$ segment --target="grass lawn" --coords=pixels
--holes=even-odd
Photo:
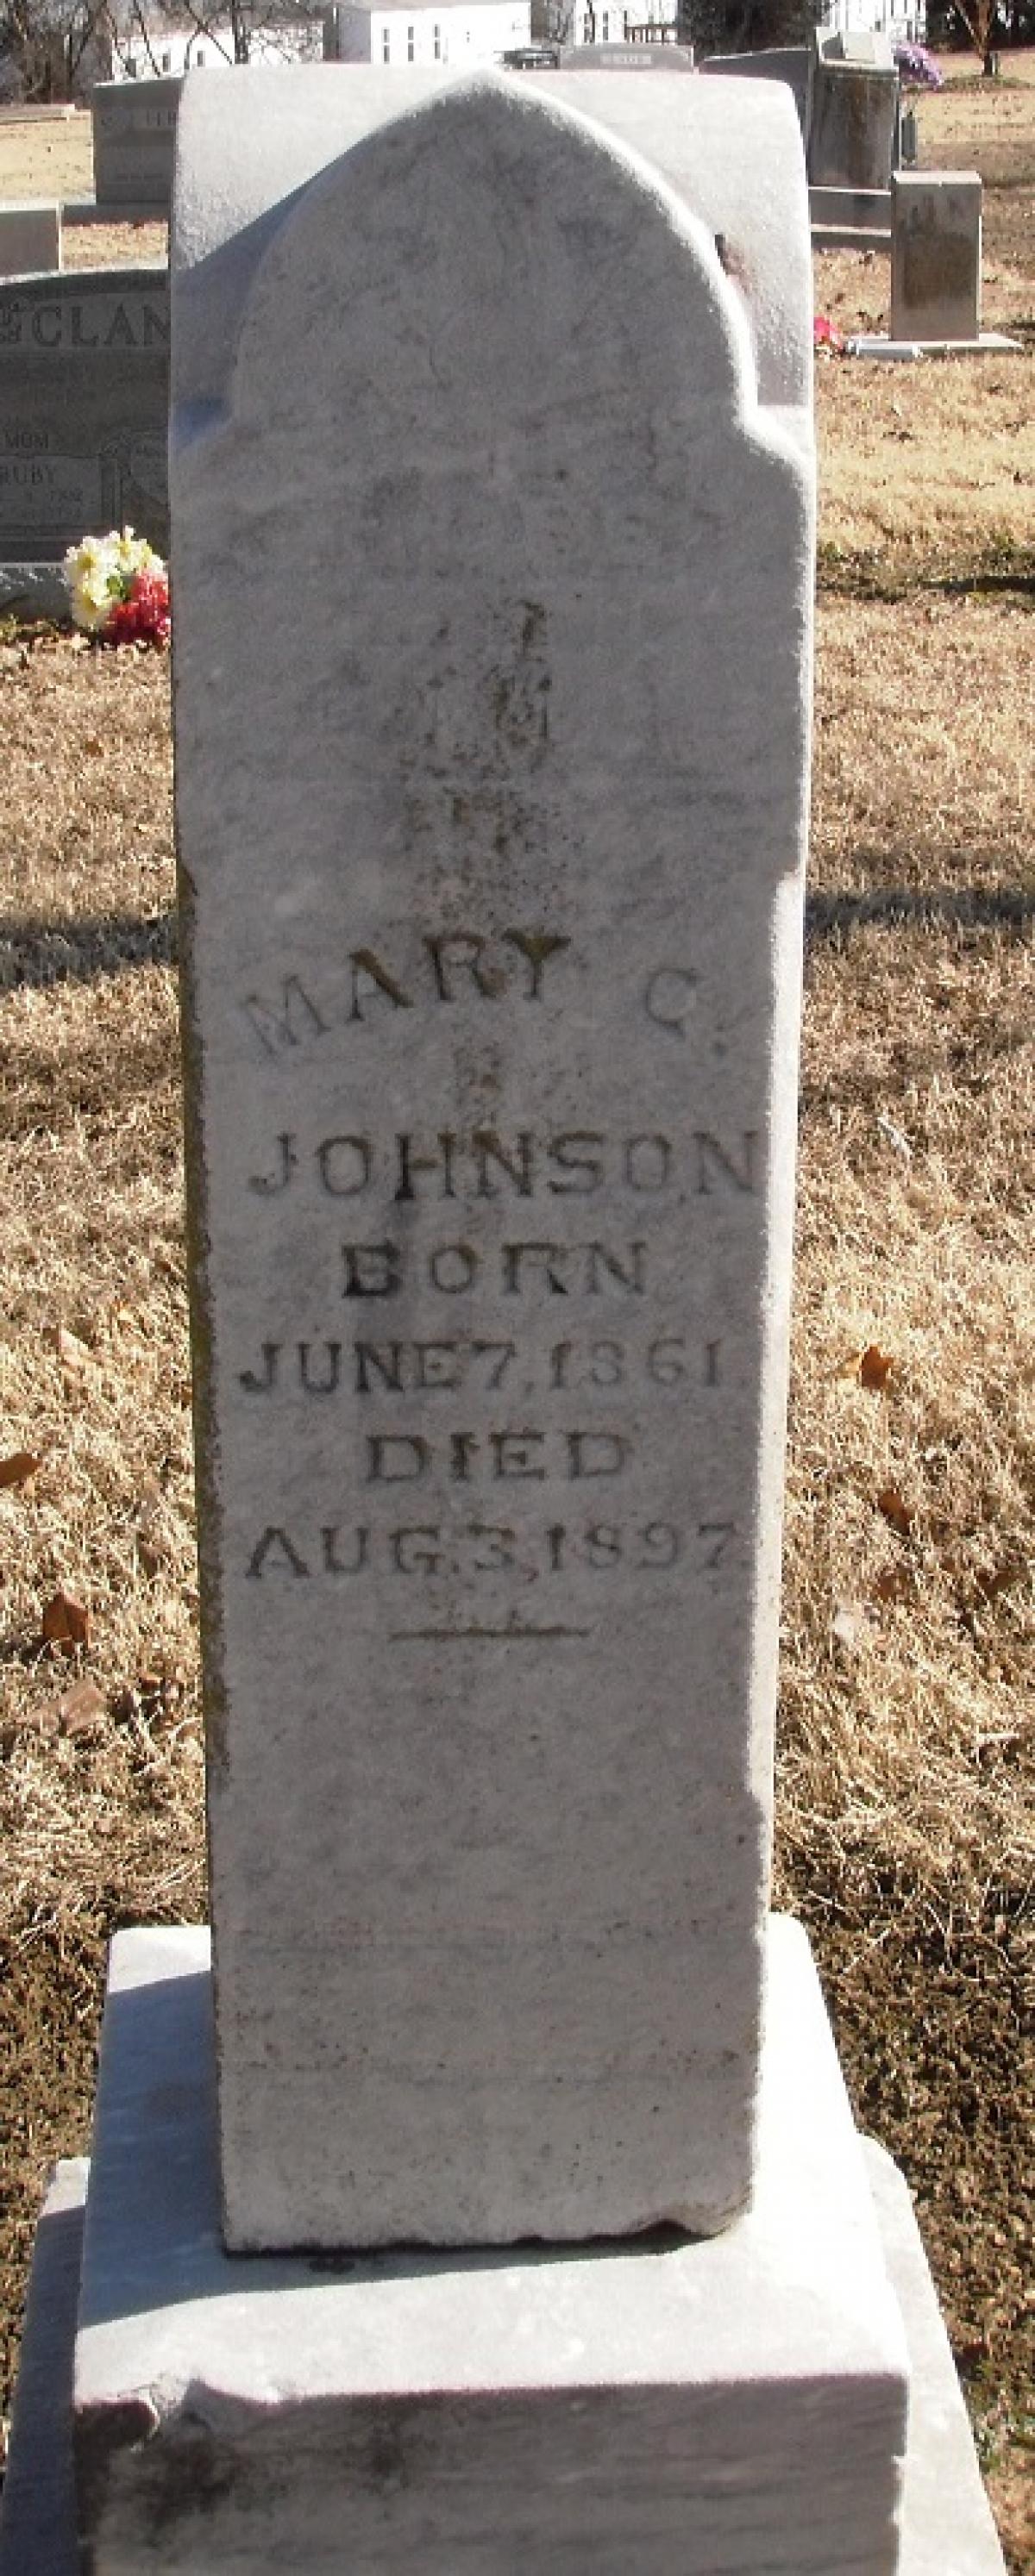
[[[1032,738],[1035,713],[1035,57],[1006,55],[998,85],[952,57],[948,89],[918,102],[923,163],[980,169],[985,181],[985,320],[1022,340],[1020,357],[903,368],[824,359],[816,381],[821,483],[818,679],[779,1741],[777,1899],[803,1916],[813,1937],[859,2121],[888,2144],[910,2178],[1014,2576],[1035,2565],[1032,2231],[1035,2083],[1031,2035],[1035,1657],[1035,1295],[1032,1284],[1035,980]],[[203,1792],[181,1196],[167,665],[148,653],[97,654],[70,636],[0,628],[4,827],[0,848],[0,2125],[0,2360],[13,2372],[30,2235],[48,2162],[86,2146],[105,1940],[123,1922],[193,1919],[204,1912]],[[91,186],[86,119],[0,130],[0,196],[83,193]],[[817,261],[816,306],[846,326],[887,320],[888,260],[835,253]],[[68,235],[70,258],[155,257],[155,227]],[[70,1652],[43,1640],[44,1611],[62,1594],[86,1612],[87,1638]]]

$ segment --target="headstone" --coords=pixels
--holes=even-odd
[[[806,781],[811,465],[807,209],[790,101],[605,78],[312,81],[240,76],[253,152],[229,139],[212,84],[187,90],[175,229],[177,745],[215,1967],[204,1927],[124,1934],[112,1955],[79,2290],[73,2401],[78,2559],[101,2576],[351,2566],[387,2576],[584,2576],[944,2576],[944,2559],[903,2540],[902,2495],[934,2461],[961,2576],[1002,2576],[972,2511],[973,2451],[944,2422],[945,2363],[926,2331],[900,2199],[869,2186],[804,1933],[764,1914]],[[28,2341],[30,2379],[68,2367],[65,2266],[42,2262]],[[45,2407],[17,2421],[16,2576],[65,2576],[71,2549],[39,2559],[28,2483]],[[906,2450],[909,2354],[881,2237],[918,2326],[920,2408]]]
[[[101,82],[92,91],[95,196],[99,205],[131,205],[166,213],[170,205],[177,119],[183,76]]]
[[[701,61],[699,69],[704,74],[782,82],[791,89],[803,136],[807,137],[809,88],[811,53],[809,47],[800,46],[783,48],[765,48],[749,53],[708,57]]]
[[[704,229],[598,136],[560,113],[536,87],[447,91],[335,162],[271,228],[228,321],[183,203],[173,424],[179,844],[184,875],[207,1667],[213,1723],[210,1813],[227,2231],[231,2246],[490,2241],[723,2225],[749,2194],[765,1910],[794,1131],[810,562],[809,429],[757,406],[745,309]],[[795,222],[806,222],[794,118],[766,102]],[[621,704],[600,680],[616,635],[624,636]],[[194,120],[193,168],[208,171],[217,128]]]
[[[634,73],[650,70],[676,74],[694,70],[694,52],[691,44],[661,43],[646,41],[567,46],[560,52],[560,66],[564,71],[588,70],[628,71]]]
[[[166,447],[169,373],[169,297],[166,271],[134,267],[124,270],[94,270],[28,278],[0,294],[0,561],[57,559],[84,535],[128,522],[164,552],[168,538]]]
[[[884,30],[858,28],[838,31],[832,34],[818,31],[817,42],[821,58],[828,62],[843,62],[869,69],[892,70],[894,66],[894,52],[891,39]]]
[[[982,180],[976,172],[897,172],[892,181],[892,266],[890,332],[892,340],[936,342],[977,341],[980,331],[982,207]]]
[[[808,145],[808,176],[812,185],[863,190],[887,190],[895,164],[899,105],[898,78],[891,53],[883,40],[867,39],[861,56],[846,49],[850,40],[818,34],[811,76]]]
[[[55,271],[61,267],[61,209],[58,201],[34,200],[19,204],[12,202],[0,204],[0,280],[41,272]]]

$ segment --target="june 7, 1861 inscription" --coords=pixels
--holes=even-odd
[[[758,407],[747,319],[702,227],[590,123],[491,83],[443,93],[342,155],[281,208],[205,344],[205,282],[181,224],[182,335],[172,451],[178,764],[214,1922],[227,2238],[239,2246],[587,2237],[673,2220],[710,2231],[745,2201],[749,2181],[766,1862],[794,1111],[808,562],[807,473],[789,418]]]

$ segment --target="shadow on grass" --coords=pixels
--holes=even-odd
[[[806,946],[842,939],[856,928],[875,923],[892,930],[916,923],[932,927],[972,929],[1003,928],[1024,934],[1035,917],[1035,889],[1003,888],[917,888],[891,887],[855,893],[815,892],[807,898],[805,914]]]
[[[138,964],[165,965],[175,963],[177,952],[177,916],[174,908],[153,915],[101,914],[58,922],[26,915],[0,915],[0,990],[49,986],[69,982],[91,982]]]
[[[895,605],[920,596],[1011,598],[1035,605],[1035,556],[1030,549],[1020,549],[1006,561],[978,563],[947,571],[911,564],[897,564],[863,550],[853,552],[820,544],[817,566],[818,596],[844,598]]]

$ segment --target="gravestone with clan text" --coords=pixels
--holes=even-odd
[[[0,561],[57,559],[86,534],[129,522],[163,552],[168,540],[167,428],[169,373],[169,292],[166,272],[137,267],[35,276],[0,287]]]
[[[264,231],[225,330],[226,261],[193,259],[191,197],[179,207],[173,435],[179,848],[184,878],[212,1852],[225,2206],[231,2245],[481,2241],[723,2225],[750,2190],[768,1847],[805,805],[811,504],[808,416],[757,402],[749,317],[708,233],[664,184],[558,106],[591,76],[445,91],[338,161]],[[800,310],[782,332],[789,380],[809,381]],[[794,116],[753,91],[794,171]],[[607,74],[600,95],[646,102],[657,86]],[[622,692],[602,684],[620,642]]]

